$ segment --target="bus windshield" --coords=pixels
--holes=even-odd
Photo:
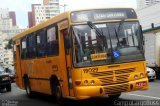
[[[142,41],[140,32],[139,23],[140,22],[126,22],[120,21],[122,22],[102,23],[91,24],[76,25],[72,27],[73,31],[73,37],[72,35],[73,41],[73,58],[74,66],[77,67],[91,66],[117,63],[135,61],[144,60],[144,57],[142,49],[142,45],[141,41]]]

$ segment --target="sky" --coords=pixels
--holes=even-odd
[[[101,8],[106,7],[104,8],[111,7],[131,7],[135,9],[136,9],[136,0],[60,0],[60,5],[62,5],[66,4],[66,9],[65,7],[66,12],[68,10],[72,10],[86,8],[90,8],[103,7]],[[43,0],[0,0],[1,4],[0,2],[0,8],[6,9],[4,8],[9,8],[9,11],[14,11],[16,12],[17,24],[18,26],[23,27],[24,27],[24,28],[28,26],[28,11],[31,11],[31,4],[42,4]],[[65,11],[64,10],[63,6],[60,6],[61,12]]]

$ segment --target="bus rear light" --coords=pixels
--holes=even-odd
[[[138,75],[135,75],[134,78],[136,81],[138,79]]]
[[[85,80],[84,83],[84,85],[87,85],[88,84],[88,80]]]
[[[81,83],[81,81],[75,81],[75,85],[80,85]]]

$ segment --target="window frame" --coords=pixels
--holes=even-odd
[[[27,45],[28,47],[27,40],[28,36],[23,36],[25,37],[22,37],[20,41],[21,41],[20,43],[21,53],[20,55],[22,56],[20,56],[22,60],[24,60],[28,59],[28,49]],[[25,38],[26,47],[25,50],[26,50],[26,54],[24,54],[24,51],[22,47],[22,43]],[[25,55],[25,56],[24,57],[24,55]]]
[[[36,45],[36,57],[39,58],[43,58],[47,56],[47,49],[46,51],[47,42],[46,29],[47,28],[43,28],[37,31],[35,31]],[[37,36],[39,36],[41,38],[41,37],[40,33],[43,32],[44,34],[45,35],[41,35],[45,37],[45,41],[44,39],[45,43],[45,48],[44,46],[45,50],[44,48],[45,54],[43,56],[39,56],[39,52],[41,48],[42,44],[41,43],[41,39],[40,40],[39,38],[40,42],[38,45],[37,40]]]
[[[28,59],[33,59],[37,57],[37,46],[35,33],[34,32],[27,35],[27,43],[28,55]],[[33,56],[30,55],[30,52],[34,52],[33,51],[34,48],[35,50],[35,52]],[[30,48],[30,36],[32,41],[31,42],[31,44],[32,46]],[[33,47],[33,42],[35,45]],[[34,36],[34,40],[33,38]],[[31,54],[32,54],[32,53],[31,53]]]
[[[47,43],[47,55],[48,57],[53,56],[58,56],[59,54],[59,40],[58,27],[57,23],[55,24],[53,24],[47,27],[46,28],[46,33]],[[55,38],[57,39],[49,42],[48,41],[48,35],[47,31],[52,28],[54,27],[55,29],[55,33],[56,37]],[[52,54],[49,54],[48,50],[49,51],[48,49],[52,49],[51,48],[53,49],[54,45],[54,41],[56,41],[58,45],[57,51],[55,52],[54,50]],[[49,46],[51,42],[53,42],[52,44],[52,48],[50,45],[50,48],[48,48],[48,46]]]

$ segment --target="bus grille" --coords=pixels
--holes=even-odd
[[[93,77],[106,76],[107,75],[108,76],[113,75],[113,71],[104,71],[106,72],[101,72],[91,73],[92,77]]]
[[[116,76],[117,75],[122,74],[127,74],[135,71],[135,68],[130,68],[128,69],[124,69],[111,71],[107,71],[101,72],[91,73],[92,77],[96,77],[105,76],[113,76],[114,72]]]
[[[117,76],[113,77],[114,76],[107,77],[99,78],[102,83],[102,86],[104,86],[112,84],[117,84],[121,83],[128,82],[128,79],[129,75],[119,75],[121,76]],[[116,80],[115,81],[115,79],[116,79]]]
[[[126,84],[130,81],[128,79],[130,75],[130,74],[136,70],[136,68],[130,68],[126,69],[116,70],[111,71],[107,71],[101,72],[91,73],[92,77],[96,77],[101,80],[102,85],[107,93],[108,95],[108,93],[112,93],[112,95],[114,91],[114,93],[118,92],[116,93],[120,92],[124,92],[128,90],[128,84]],[[116,85],[111,85],[114,84]]]
[[[117,94],[122,92],[126,92],[128,90],[129,84],[127,83],[123,83],[121,84],[112,85],[108,86],[104,86],[104,90],[106,93],[107,94]]]
[[[131,68],[127,69],[117,70],[116,69],[115,74],[123,74],[130,73],[135,71],[135,68]]]

